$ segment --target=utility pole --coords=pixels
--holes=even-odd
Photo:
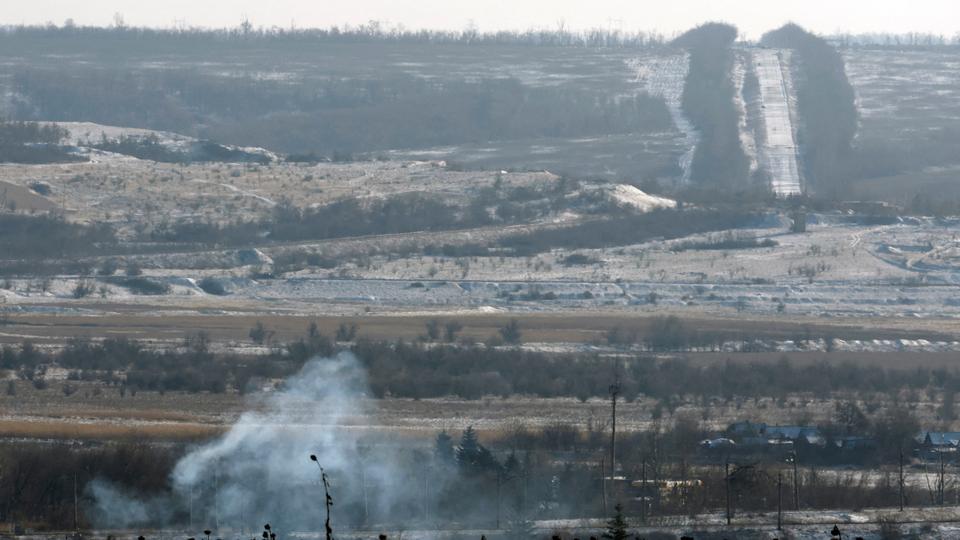
[[[645,457],[642,462],[642,484],[643,488],[641,506],[641,522],[646,525],[647,518],[646,514],[647,510],[649,488],[647,484],[646,461]]]
[[[496,510],[496,528],[498,531],[501,527],[501,474],[498,470],[496,479],[497,481],[496,487],[497,485]]]
[[[606,516],[607,512],[606,492],[606,488],[605,467],[604,458],[601,458],[600,466],[601,478],[601,488],[602,510],[603,515]]]
[[[726,516],[727,526],[731,525],[731,509],[730,486],[729,461],[725,461],[725,485],[726,507]]]
[[[777,526],[777,530],[780,531],[782,530],[782,471],[778,470],[778,503]]]
[[[945,484],[945,465],[944,460],[943,453],[942,450],[939,454],[940,463],[938,479],[938,506],[944,506]]]
[[[610,386],[611,401],[612,407],[612,420],[611,443],[610,450],[611,464],[610,468],[611,474],[611,481],[613,481],[616,471],[616,426],[617,416],[616,411],[618,396],[620,392],[620,386],[619,377],[618,375],[614,383],[614,384]]]
[[[325,524],[325,536],[326,540],[333,540],[332,533],[332,528],[330,524],[330,509],[333,503],[333,500],[329,493],[329,482],[326,473],[321,466],[321,475],[323,486],[324,486],[325,496],[326,517]]]
[[[75,471],[73,479],[73,488],[74,510],[74,528],[75,532],[79,532],[78,521],[78,504],[77,481],[77,474]]]
[[[330,494],[330,487],[328,477],[317,456],[313,454],[310,455],[310,460],[317,464],[321,474],[321,478],[325,496],[325,507],[326,511],[325,530],[325,540],[333,540],[333,531],[330,522],[330,510],[333,504],[333,499]]]
[[[899,453],[899,480],[898,484],[899,492],[899,511],[903,513],[904,507],[904,466],[903,451],[901,446]]]
[[[369,519],[369,514],[367,494],[365,476],[365,468],[363,462],[363,456],[361,456],[360,465],[360,483],[363,507],[363,523],[366,524]]]
[[[214,509],[216,529],[218,532],[220,529],[219,499],[220,490],[220,486],[219,473],[220,463],[218,459],[215,463],[215,482],[214,505]]]
[[[799,502],[799,494],[798,471],[798,456],[795,450],[792,454],[793,470],[793,480],[794,502],[794,511],[800,511]]]
[[[425,524],[429,519],[429,473],[426,464],[424,464],[423,479],[424,479],[423,490],[423,517]]]

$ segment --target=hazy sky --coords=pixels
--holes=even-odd
[[[257,26],[311,27],[362,23],[374,19],[411,28],[463,28],[472,21],[481,30],[541,28],[555,28],[562,19],[568,28],[612,27],[634,30],[656,30],[669,34],[709,20],[723,20],[737,24],[751,39],[791,19],[819,33],[832,33],[841,30],[855,33],[884,31],[895,32],[919,31],[953,36],[960,32],[960,0],[539,0],[0,0],[0,24],[41,23],[50,21],[60,24],[68,17],[80,24],[106,25],[111,23],[115,13],[122,13],[127,24],[139,26],[172,26],[177,22],[193,26],[223,27],[236,25],[246,17]]]

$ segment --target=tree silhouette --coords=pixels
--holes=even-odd
[[[625,540],[629,537],[627,530],[628,525],[623,514],[623,508],[621,503],[617,503],[615,507],[615,514],[607,523],[606,531],[602,535],[603,538],[614,540]]]

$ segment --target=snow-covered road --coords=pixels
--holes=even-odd
[[[756,49],[754,53],[755,69],[759,80],[764,124],[764,130],[759,155],[760,164],[770,173],[773,191],[780,196],[796,195],[802,193],[801,176],[798,161],[798,148],[790,101],[790,91],[788,87],[789,67],[789,51],[766,49]]]

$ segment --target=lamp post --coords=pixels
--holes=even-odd
[[[333,500],[329,492],[329,485],[328,478],[324,469],[319,463],[317,456],[313,454],[310,455],[310,460],[316,463],[320,471],[325,494],[325,501],[326,515],[325,528],[326,540],[333,540],[332,529],[330,523],[330,509],[333,504]]]

